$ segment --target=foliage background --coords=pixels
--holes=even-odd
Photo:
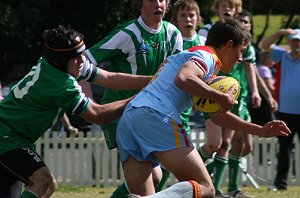
[[[0,81],[12,81],[17,80],[25,74],[32,66],[36,64],[37,59],[42,55],[42,35],[44,30],[56,27],[60,24],[69,25],[80,32],[85,36],[85,42],[88,48],[106,35],[116,26],[122,22],[133,18],[130,0],[111,0],[107,1],[93,0],[79,1],[81,0],[28,0],[24,1],[14,0],[8,1],[0,1],[0,55],[1,59],[0,66]],[[245,8],[251,11],[255,15],[259,14],[265,16],[266,14],[279,15],[277,14],[286,15],[275,27],[284,27],[287,21],[289,16],[293,15],[293,19],[289,26],[299,27],[300,14],[300,7],[296,4],[297,0],[244,0],[243,3]],[[206,23],[211,22],[213,15],[211,8],[213,0],[197,0]],[[170,14],[167,14],[166,19],[167,21]],[[260,20],[261,26],[263,26],[262,20]],[[171,0],[171,5],[174,1],[175,0]]]

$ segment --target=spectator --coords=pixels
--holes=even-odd
[[[224,19],[230,19],[234,17],[239,13],[241,12],[242,8],[242,0],[215,0],[212,8],[215,14],[218,16],[219,20]],[[207,24],[205,25],[199,29],[198,34],[205,37],[206,38],[209,31],[213,24]]]
[[[117,131],[117,141],[121,160],[123,164],[126,181],[131,193],[142,195],[150,195],[155,193],[152,178],[152,168],[160,163],[173,173],[181,183],[171,187],[172,194],[169,189],[163,190],[153,197],[195,197],[214,197],[214,186],[198,153],[182,128],[180,116],[182,111],[192,106],[192,95],[204,97],[213,101],[219,102],[221,106],[221,112],[211,113],[211,118],[218,124],[248,133],[258,134],[266,137],[276,135],[288,135],[289,131],[282,121],[273,121],[263,127],[244,121],[228,111],[233,108],[235,101],[233,97],[234,86],[226,93],[220,92],[210,87],[204,82],[221,70],[226,73],[230,71],[235,63],[242,58],[242,54],[246,49],[251,37],[250,33],[242,27],[240,23],[234,20],[216,22],[208,34],[206,44],[209,46],[196,46],[167,58],[153,81],[135,97],[127,107],[120,120]],[[192,182],[182,182],[192,180]]]
[[[168,10],[170,0],[151,1],[147,0],[132,0],[132,5],[133,11],[138,18],[124,23],[114,29],[111,33],[89,49],[86,53],[94,65],[109,61],[110,63],[108,67],[110,71],[127,73],[141,75],[154,75],[165,58],[182,50],[182,37],[179,30],[172,24],[163,20],[165,14]],[[136,90],[117,91],[105,88],[103,96],[102,103],[106,103],[126,98],[134,95],[139,92]],[[116,148],[116,129],[118,121],[117,119],[115,122],[102,126],[107,146],[110,149]],[[156,167],[153,171],[155,172],[154,177],[154,181],[158,189],[163,187],[170,173],[166,170],[163,171],[163,178],[162,175],[162,171],[160,167]],[[119,198],[123,197],[127,197],[128,191],[125,184],[121,184],[111,196]]]
[[[38,61],[37,65],[32,67],[31,71],[12,88],[9,94],[0,103],[0,197],[5,197],[9,196],[11,186],[19,180],[26,184],[29,188],[22,192],[20,198],[25,198],[50,197],[56,189],[57,185],[55,178],[40,157],[34,150],[35,145],[35,141],[61,117],[62,117],[65,111],[72,112],[79,115],[89,121],[98,124],[105,124],[119,117],[122,113],[125,107],[131,98],[106,104],[107,105],[100,105],[94,102],[84,94],[78,85],[77,80],[84,80],[94,83],[100,86],[105,86],[118,89],[139,89],[149,83],[150,77],[108,72],[98,68],[88,62],[82,54],[86,48],[81,34],[72,29],[60,26],[57,28],[45,31],[43,36],[44,40],[43,57]]]
[[[273,62],[271,58],[269,52],[264,51],[259,53],[258,64],[257,69],[261,78],[262,78],[268,89],[272,94],[273,96],[274,92],[274,77],[273,72],[271,69],[274,65],[274,60]],[[262,99],[261,106],[257,108],[249,108],[252,120],[252,122],[261,125],[263,125],[268,122],[275,119],[274,114],[274,113],[269,104],[267,99],[262,95],[261,96]]]
[[[277,63],[276,74],[275,96],[278,98],[278,118],[284,120],[292,132],[290,136],[285,138],[281,137],[278,137],[279,147],[277,171],[274,182],[274,185],[269,188],[271,190],[287,190],[288,184],[288,174],[290,166],[290,160],[293,147],[293,140],[296,133],[300,139],[300,106],[299,102],[300,98],[299,86],[300,80],[300,29],[280,29],[280,30],[268,37],[262,40],[260,44],[261,50],[270,51],[270,54],[273,61]],[[275,45],[275,41],[283,35],[288,35],[288,43],[290,50],[287,50],[279,46]]]

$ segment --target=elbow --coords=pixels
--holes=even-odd
[[[174,83],[175,85],[181,89],[183,89],[187,79],[185,78],[183,77],[185,76],[179,75],[175,78]]]

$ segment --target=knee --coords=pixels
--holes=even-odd
[[[226,150],[229,150],[230,146],[231,145],[229,140],[224,140],[221,145],[220,149],[228,151]]]
[[[162,180],[163,175],[162,168],[161,170],[160,166],[153,168],[152,173],[152,177],[154,186],[158,186],[161,180]]]
[[[222,146],[222,142],[213,142],[208,144],[207,144],[206,148],[207,148],[209,154],[213,154],[213,153],[218,151],[221,147]]]
[[[47,194],[52,195],[58,187],[58,184],[55,178],[52,176],[48,184]]]
[[[58,186],[57,182],[53,175],[49,170],[47,173],[45,173],[43,177],[44,177],[42,187],[42,189],[45,189],[45,194],[49,195],[49,196],[53,194],[57,188]]]
[[[251,152],[252,152],[253,148],[253,145],[251,144],[246,143],[244,146],[243,153],[242,152],[242,157],[246,156],[247,155]]]
[[[48,168],[44,167],[36,171],[30,178],[30,184],[31,182],[30,189],[34,192],[35,192],[41,197],[44,195],[48,195],[50,198],[50,194],[51,196],[57,188],[58,185],[56,180],[53,175],[49,170]]]

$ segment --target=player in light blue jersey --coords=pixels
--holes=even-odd
[[[274,121],[262,126],[246,122],[228,111],[232,109],[235,102],[233,95],[234,87],[233,85],[227,93],[220,92],[207,85],[204,81],[221,71],[228,73],[236,62],[242,59],[242,54],[246,49],[251,37],[250,33],[236,20],[218,21],[212,28],[207,38],[206,46],[196,46],[175,55],[168,57],[149,85],[138,94],[127,106],[119,122],[117,130],[117,142],[121,160],[123,164],[125,177],[130,193],[152,197],[170,197],[174,198],[183,197],[214,197],[215,193],[211,179],[201,158],[197,151],[193,146],[181,124],[180,113],[193,105],[192,96],[200,96],[220,103],[221,111],[211,114],[211,118],[218,124],[228,128],[237,129],[246,133],[251,133],[266,137],[277,135],[287,136],[290,131],[282,121]],[[152,169],[160,163],[171,171],[180,182],[176,185],[155,194],[155,188],[153,184]]]

